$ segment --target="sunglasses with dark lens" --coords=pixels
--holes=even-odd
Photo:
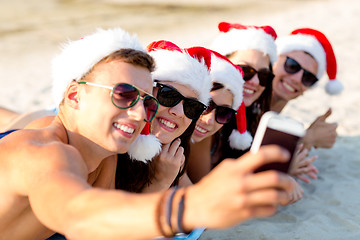
[[[244,73],[244,75],[243,79],[246,81],[248,81],[252,79],[256,74],[258,75],[259,83],[261,86],[265,87],[273,80],[274,76],[274,74],[269,69],[265,68],[257,70],[254,68],[248,65],[244,65],[238,64],[240,65],[236,65],[241,67]]]
[[[113,105],[120,109],[127,109],[132,107],[141,99],[143,103],[146,115],[146,119],[143,120],[150,123],[155,116],[157,112],[159,104],[156,98],[150,94],[145,91],[138,88],[130,84],[124,83],[118,83],[113,87],[94,83],[88,82],[78,82],[79,84],[83,84],[110,89],[111,91],[110,95]],[[141,91],[147,94],[142,97],[139,92]]]
[[[203,115],[209,114],[211,112],[215,109],[215,119],[217,123],[221,124],[225,124],[229,122],[233,116],[235,116],[236,111],[233,109],[229,107],[221,106],[217,105],[216,103],[211,100],[208,106],[202,114]]]
[[[156,82],[156,87],[158,87],[157,96],[158,102],[162,105],[166,107],[173,107],[175,106],[182,101],[183,101],[183,110],[186,117],[193,120],[194,119],[198,119],[207,106],[197,100],[185,97],[174,88],[163,84],[157,83]]]
[[[303,68],[297,61],[287,56],[284,65],[284,69],[287,73],[292,74],[294,74],[300,71],[301,70],[303,70],[303,73],[301,81],[304,86],[309,87],[315,84],[318,80],[318,78],[312,73]]]

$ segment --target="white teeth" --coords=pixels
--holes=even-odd
[[[121,130],[127,133],[131,134],[136,130],[127,126],[118,124],[119,123],[114,123],[114,125],[116,128]]]
[[[254,92],[254,90],[246,89],[244,87],[243,91],[248,94],[253,94]]]
[[[163,124],[169,128],[170,128],[174,129],[176,125],[170,122],[163,119],[158,120]]]
[[[198,126],[194,127],[196,128],[196,130],[202,133],[206,133],[207,131],[205,129],[201,128]]]
[[[288,90],[292,92],[295,92],[295,89],[285,82],[283,82],[284,87]]]

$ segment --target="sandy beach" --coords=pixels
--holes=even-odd
[[[313,149],[309,155],[318,155],[318,160],[314,163],[319,170],[319,178],[308,184],[302,184],[305,191],[303,199],[297,203],[287,207],[282,207],[276,215],[270,218],[253,220],[226,230],[206,230],[199,240],[222,239],[271,240],[313,240],[336,240],[340,239],[355,240],[360,239],[360,169],[360,93],[360,68],[358,67],[360,50],[360,32],[358,28],[360,21],[360,1],[356,0],[277,0],[273,1],[227,0],[222,1],[200,0],[186,0],[176,4],[165,0],[133,1],[109,0],[93,1],[49,0],[45,1],[27,0],[0,1],[0,105],[21,112],[46,108],[52,105],[50,64],[52,59],[59,50],[60,44],[68,39],[77,39],[99,27],[105,28],[119,26],[138,35],[144,46],[154,40],[166,39],[174,42],[183,47],[198,45],[208,47],[217,34],[217,24],[222,21],[236,22],[245,24],[270,25],[275,28],[279,36],[287,34],[296,27],[310,27],[321,30],[329,39],[334,49],[338,65],[338,79],[343,82],[345,89],[340,96],[329,96],[323,91],[328,76],[323,77],[317,86],[310,90],[287,106],[283,113],[303,122],[305,127],[330,107],[334,110],[328,121],[338,123],[338,139],[333,149]]]

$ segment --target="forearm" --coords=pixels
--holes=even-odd
[[[67,210],[69,217],[68,225],[64,234],[70,239],[134,239],[149,239],[161,235],[155,222],[156,216],[156,207],[159,201],[160,194],[132,194],[121,191],[104,191],[97,189],[91,189],[82,194],[67,205]]]

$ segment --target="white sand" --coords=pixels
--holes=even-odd
[[[67,38],[76,39],[98,27],[107,27],[120,26],[131,32],[136,32],[144,45],[154,40],[167,39],[173,41],[182,47],[196,45],[208,46],[217,33],[217,23],[224,20],[247,24],[270,25],[274,27],[279,35],[287,34],[293,29],[299,27],[313,27],[325,33],[332,43],[338,62],[338,78],[345,84],[345,90],[340,96],[330,97],[322,89],[328,77],[323,78],[317,87],[295,100],[286,108],[284,113],[308,124],[318,115],[326,111],[328,107],[333,107],[333,115],[328,119],[339,123],[338,131],[339,137],[334,147],[329,150],[320,149],[311,151],[311,155],[317,154],[319,158],[315,163],[319,170],[319,179],[307,185],[303,184],[305,190],[304,199],[292,206],[281,208],[278,214],[271,218],[251,221],[230,229],[218,231],[208,230],[201,236],[200,240],[211,239],[285,239],[344,239],[351,240],[360,239],[360,190],[360,169],[360,125],[358,119],[360,111],[360,69],[359,64],[360,44],[360,4],[359,0],[285,1],[245,1],[227,0],[225,8],[215,1],[198,0],[199,6],[187,5],[196,0],[173,6],[169,5],[165,6],[163,0],[154,1],[163,4],[156,7],[141,5],[144,1],[135,7],[131,5],[119,6],[120,0],[84,1],[58,1],[14,0],[0,2],[0,106],[5,106],[20,112],[48,107],[52,103],[51,98],[50,61],[57,52],[59,44]],[[116,2],[117,5],[105,5]]]

